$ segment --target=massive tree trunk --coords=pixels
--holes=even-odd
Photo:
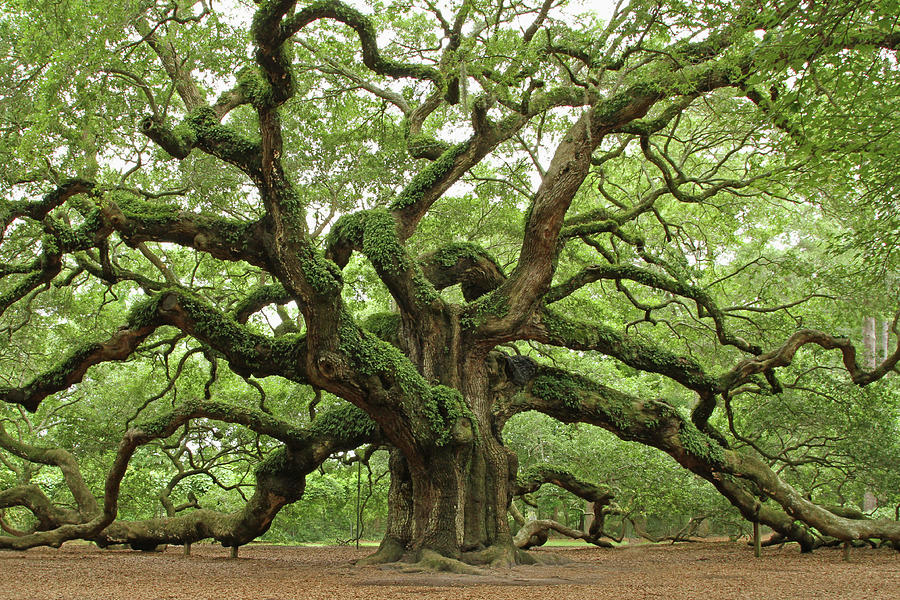
[[[392,481],[389,496],[389,522],[387,532],[379,550],[369,562],[434,559],[436,555],[469,563],[510,564],[515,561],[515,551],[507,519],[507,511],[516,477],[517,463],[515,455],[504,447],[493,422],[492,407],[495,399],[484,357],[463,352],[459,338],[428,337],[426,343],[416,343],[423,338],[409,334],[401,343],[417,360],[421,372],[430,379],[456,385],[466,408],[460,414],[441,414],[445,432],[435,437],[433,430],[403,428],[416,439],[401,450],[392,450],[390,464]],[[437,410],[446,413],[446,407],[438,406]]]

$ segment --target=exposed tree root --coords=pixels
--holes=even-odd
[[[487,575],[489,569],[507,569],[519,565],[557,565],[570,563],[571,559],[552,553],[534,553],[525,551],[514,546],[504,545],[495,545],[476,551],[462,553],[459,558],[448,557],[430,549],[424,549],[417,552],[408,552],[398,540],[386,538],[376,552],[356,562],[356,566],[395,565],[401,572],[409,573],[420,572],[445,572],[472,575]]]
[[[447,572],[458,574],[475,575],[486,575],[488,572],[483,569],[453,558],[446,557],[434,551],[425,549],[420,552],[418,562],[400,568],[402,572],[419,572],[424,571]]]
[[[392,537],[386,536],[382,541],[377,551],[370,555],[358,560],[355,564],[358,566],[366,566],[379,565],[398,562],[402,559],[405,553],[405,548],[401,542]]]

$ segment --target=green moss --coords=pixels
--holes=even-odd
[[[249,374],[255,372],[279,372],[282,376],[300,381],[304,380],[296,369],[303,346],[304,336],[297,334],[284,335],[277,338],[270,338],[256,334],[236,321],[233,316],[224,314],[197,296],[181,291],[177,291],[178,301],[181,307],[193,321],[193,335],[225,354],[232,369],[240,374]]]
[[[699,390],[713,390],[718,385],[716,380],[705,375],[700,364],[690,357],[676,354],[659,347],[639,342],[609,327],[560,317],[546,309],[542,320],[549,333],[561,339],[562,343],[570,348],[595,350],[611,356],[634,368],[662,374],[692,389]]]
[[[679,431],[679,437],[685,450],[690,454],[699,458],[705,462],[720,465],[724,464],[725,457],[723,448],[711,438],[703,433],[687,418],[680,416],[681,424]]]
[[[271,87],[257,69],[256,68],[246,69],[238,73],[238,85],[239,89],[244,96],[249,99],[251,104],[256,107],[273,105],[274,99],[274,95]]]
[[[387,342],[392,342],[392,340],[396,340],[399,333],[401,318],[398,313],[381,312],[370,315],[363,322],[363,327],[375,335],[380,339]]]
[[[524,486],[531,483],[538,482],[544,482],[551,477],[555,477],[562,480],[569,479],[576,479],[576,477],[569,471],[561,466],[541,462],[533,465],[521,472],[517,474],[517,480],[520,485]]]
[[[240,300],[232,312],[233,316],[239,320],[262,307],[272,304],[280,304],[290,300],[290,296],[283,286],[279,282],[271,285],[261,285],[253,288],[249,294]]]
[[[290,460],[286,446],[281,446],[269,453],[264,460],[257,465],[255,472],[257,479],[263,478],[269,476],[277,476],[288,471],[290,466]]]
[[[428,396],[428,385],[411,363],[398,349],[367,331],[360,331],[352,323],[344,322],[341,327],[341,348],[351,359],[354,365],[363,375],[380,377],[386,384],[388,388],[396,386],[403,395],[412,398]]]
[[[59,364],[51,370],[44,373],[35,378],[29,385],[29,396],[31,391],[44,390],[50,389],[59,390],[63,389],[68,386],[66,380],[68,376],[86,362],[90,360],[92,355],[102,349],[101,345],[97,343],[89,343],[81,346],[76,349],[71,353]]]
[[[581,403],[581,398],[579,392],[583,386],[583,383],[571,377],[561,375],[553,377],[553,376],[542,375],[535,379],[532,385],[532,394],[546,401],[560,404],[571,410],[579,410]]]
[[[349,316],[343,316],[341,327],[341,350],[349,356],[355,368],[363,375],[379,378],[389,394],[396,396],[403,407],[403,412],[412,418],[422,417],[427,429],[418,432],[420,439],[430,437],[439,445],[447,444],[452,437],[453,429],[459,419],[464,417],[470,419],[474,427],[477,422],[458,391],[442,385],[430,386],[405,355],[396,348],[367,331],[356,328]]]
[[[185,293],[179,293],[179,303],[184,310],[194,321],[194,329],[201,338],[208,340],[214,345],[241,355],[250,356],[257,354],[257,345],[268,340],[262,336],[258,336],[236,322],[232,317],[223,314],[199,298]]]
[[[498,271],[503,271],[496,259],[481,247],[476,244],[465,242],[460,243],[453,243],[439,249],[433,254],[432,259],[439,265],[446,268],[450,268],[457,264],[461,259],[468,259],[476,262],[480,258],[487,259],[497,267]]]
[[[376,267],[388,272],[398,272],[405,267],[403,258],[404,252],[396,232],[396,222],[390,213],[382,209],[377,209],[369,211],[362,223],[363,227],[362,251],[372,263]]]
[[[59,240],[54,234],[44,234],[41,239],[41,245],[43,252],[47,255],[54,255],[59,254],[62,250],[60,246]]]
[[[347,248],[359,248],[378,272],[383,274],[394,275],[410,271],[416,300],[424,307],[440,301],[440,296],[431,284],[425,278],[418,265],[409,258],[396,230],[396,221],[389,211],[382,209],[371,209],[350,214],[339,219],[326,238],[326,246],[332,256],[342,255]]]
[[[602,123],[610,123],[615,121],[619,117],[619,113],[625,109],[635,100],[644,96],[653,96],[659,94],[659,85],[649,81],[635,84],[623,92],[616,94],[599,104],[595,110],[593,115],[593,119]]]
[[[129,218],[137,220],[148,226],[157,226],[162,227],[172,225],[180,219],[181,208],[158,203],[154,203],[123,193],[118,193],[110,196],[121,211]]]
[[[423,306],[433,305],[441,302],[441,297],[432,284],[424,276],[418,266],[415,266],[416,271],[413,277],[413,282],[415,296],[416,300]]]
[[[204,149],[218,157],[241,168],[249,166],[261,167],[260,158],[260,146],[258,142],[244,137],[233,129],[219,122],[214,110],[209,107],[201,107],[188,114],[183,124],[194,132],[198,140],[202,142]]]
[[[419,135],[408,138],[407,142],[407,147],[410,155],[414,157],[423,157],[433,155],[437,153],[442,154],[450,148],[449,144],[438,140],[432,137],[424,135]]]
[[[469,149],[469,142],[464,142],[449,148],[435,161],[417,174],[391,205],[391,210],[397,210],[405,208],[414,204],[421,200],[425,193],[445,177],[452,169],[457,159]]]
[[[158,316],[159,303],[162,295],[156,295],[141,300],[134,304],[129,311],[127,319],[127,324],[130,329],[138,329],[149,325],[153,323],[157,320]]]
[[[369,438],[375,434],[378,425],[363,411],[354,405],[347,403],[332,408],[316,417],[308,431],[314,435],[325,435],[340,439],[362,439]]]
[[[44,276],[43,271],[39,270],[31,273],[19,280],[16,285],[3,294],[0,294],[0,314],[7,308],[15,302],[19,300],[26,294],[40,284]]]
[[[339,293],[343,285],[343,280],[341,271],[333,262],[325,259],[315,249],[305,246],[298,255],[305,279],[316,292],[324,296],[331,296]]]
[[[583,416],[593,413],[619,430],[624,432],[638,425],[647,426],[643,416],[634,404],[633,399],[627,395],[582,377],[560,371],[538,376],[532,384],[531,393],[541,399],[559,405],[568,413]]]
[[[460,319],[461,326],[470,329],[474,329],[485,323],[489,318],[494,317],[501,318],[507,315],[509,311],[509,304],[507,296],[496,291],[494,291],[481,297],[467,306],[463,315]]]
[[[328,246],[346,244],[360,248],[375,268],[390,273],[397,273],[409,266],[405,257],[405,253],[396,231],[396,220],[386,209],[371,209],[344,216],[335,224],[326,240]]]
[[[197,133],[191,122],[186,120],[179,123],[171,129],[172,141],[175,145],[185,153],[195,146],[197,139]]]
[[[469,421],[472,427],[476,427],[477,423],[474,415],[458,390],[442,385],[430,387],[430,393],[424,400],[424,408],[425,414],[432,431],[436,437],[436,445],[443,446],[449,443],[453,439],[454,428],[460,420],[465,419]]]

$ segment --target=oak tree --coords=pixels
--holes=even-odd
[[[824,539],[900,541],[900,523],[825,505],[788,481],[792,456],[753,434],[754,404],[780,397],[798,406],[837,382],[882,386],[881,407],[896,401],[888,380],[900,357],[895,310],[896,239],[897,11],[893,2],[630,1],[595,14],[561,0],[380,1],[357,6],[339,0],[226,2],[6,2],[2,15],[3,184],[0,307],[4,340],[1,398],[9,407],[0,437],[6,467],[18,474],[0,495],[0,507],[26,507],[37,521],[28,532],[5,525],[0,547],[21,549],[79,538],[144,548],[210,538],[236,548],[265,532],[279,509],[303,496],[305,477],[330,455],[369,444],[391,448],[388,530],[372,562],[409,558],[444,568],[529,561],[528,539],[560,524],[540,523],[513,539],[508,513],[511,498],[550,482],[594,503],[598,524],[613,499],[609,490],[549,466],[518,474],[518,458],[502,439],[508,419],[535,410],[564,423],[587,423],[660,450],[713,486],[745,516],[810,549]],[[150,444],[177,466],[167,490],[206,468],[198,444],[223,452],[235,426],[268,440],[267,451],[242,453],[255,467],[255,485],[242,510],[230,513],[170,501],[159,519],[116,519],[121,483],[136,449]],[[32,412],[49,424],[73,403],[104,405],[121,430],[100,491],[89,488],[77,458],[78,429],[69,448],[27,435]],[[862,366],[846,325],[858,310],[890,322],[890,346],[874,367]],[[73,503],[56,502],[22,470],[26,464],[57,466]],[[275,380],[315,391],[314,402],[266,401]],[[210,370],[208,381],[174,391],[182,368]],[[142,390],[127,373],[157,373],[165,362],[165,382]],[[91,438],[98,416],[71,422]],[[808,450],[821,441],[813,434],[800,444]],[[599,525],[582,537],[598,542]]]

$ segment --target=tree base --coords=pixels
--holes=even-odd
[[[572,563],[570,559],[557,554],[528,552],[511,546],[501,545],[491,546],[480,551],[462,553],[459,558],[448,557],[430,549],[423,549],[416,553],[408,553],[399,541],[386,538],[376,552],[356,562],[356,566],[366,566],[394,564],[404,573],[423,572],[444,572],[473,575],[487,575],[489,569],[498,569],[511,568],[518,565],[558,565]]]

